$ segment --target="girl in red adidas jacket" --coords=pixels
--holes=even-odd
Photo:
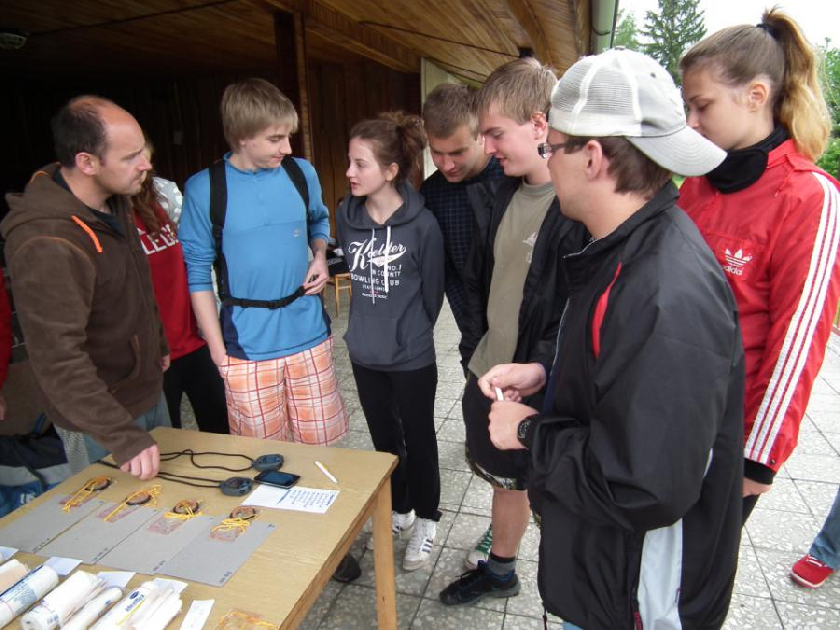
[[[759,25],[730,27],[719,31],[692,47],[680,62],[689,124],[729,153],[724,163],[706,176],[687,179],[681,190],[680,206],[693,218],[724,269],[738,303],[746,359],[744,521],[793,450],[815,377],[822,363],[840,292],[840,196],[838,182],[812,163],[824,151],[829,133],[829,117],[817,77],[817,62],[811,48],[793,19],[774,10],[765,12]]]

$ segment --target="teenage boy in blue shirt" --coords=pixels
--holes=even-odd
[[[329,322],[319,296],[329,276],[325,256],[329,230],[328,210],[322,202],[320,182],[311,163],[291,156],[290,135],[297,130],[298,117],[291,102],[275,86],[262,79],[248,79],[226,87],[221,106],[224,133],[232,151],[224,156],[222,184],[226,193],[221,247],[226,269],[221,279],[223,305],[218,315],[211,280],[211,268],[217,257],[211,214],[211,182],[214,166],[195,174],[186,184],[180,236],[183,245],[191,296],[198,323],[225,383],[231,433],[250,436],[322,445],[332,444],[348,432],[348,420],[335,375]],[[308,207],[291,174],[295,170],[305,178]]]

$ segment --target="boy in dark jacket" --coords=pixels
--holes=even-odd
[[[670,172],[698,176],[718,166],[725,154],[687,126],[679,94],[667,72],[651,59],[633,51],[614,50],[578,61],[552,92],[548,140],[540,152],[546,156],[563,213],[586,224],[594,241],[563,260],[571,286],[554,364],[497,365],[478,381],[487,398],[502,387],[506,401],[492,403],[490,434],[495,445],[529,456],[531,506],[543,517],[538,584],[546,609],[587,630],[627,628],[719,628],[726,618],[737,562],[740,534],[742,460],[743,354],[735,302],[719,265],[691,220],[678,207]],[[548,382],[542,413],[517,401]]]
[[[426,207],[433,213],[440,226],[444,241],[445,265],[445,291],[447,300],[460,331],[464,333],[464,291],[463,270],[472,242],[475,213],[470,200],[470,189],[501,180],[505,176],[502,167],[494,157],[485,153],[483,137],[478,133],[478,120],[474,108],[475,93],[472,89],[462,84],[443,83],[434,88],[423,103],[423,120],[428,139],[430,154],[437,170],[424,181],[419,190],[424,199]]]
[[[463,273],[465,293],[460,350],[467,377],[462,403],[466,434],[467,460],[475,473],[490,483],[493,489],[491,528],[484,538],[492,539],[487,560],[478,560],[478,553],[470,552],[465,563],[471,570],[439,593],[444,605],[471,603],[487,596],[506,597],[519,593],[519,581],[515,571],[517,550],[531,516],[526,492],[528,461],[522,453],[501,451],[491,444],[488,429],[489,404],[477,387],[477,378],[497,363],[541,361],[552,361],[561,308],[567,295],[559,264],[562,254],[580,249],[585,241],[585,228],[561,215],[545,161],[540,158],[536,147],[545,140],[548,129],[545,115],[556,76],[534,58],[522,58],[495,70],[476,95],[476,108],[485,148],[503,167],[507,176],[493,193],[469,189],[477,226]]]

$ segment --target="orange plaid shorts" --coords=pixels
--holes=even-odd
[[[337,381],[333,359],[333,338],[329,338],[313,348],[282,358],[257,361],[241,360],[230,356],[220,370],[223,376],[231,434],[317,445],[330,445],[345,435],[349,429],[349,421]]]

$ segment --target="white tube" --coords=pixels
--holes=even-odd
[[[91,597],[95,595],[101,589],[103,581],[99,576],[78,570],[52,591],[38,604],[20,619],[23,630],[52,630],[62,624]]]
[[[0,595],[0,627],[5,626],[20,613],[37,601],[58,584],[58,574],[49,566],[41,565]]]
[[[142,627],[138,625],[138,630],[164,630],[174,617],[180,613],[182,606],[182,601],[177,593],[172,592],[156,610],[154,613]]]
[[[169,622],[181,610],[181,601],[179,595],[171,588],[161,588],[159,596],[153,601],[147,601],[139,612],[129,621],[128,626],[131,630],[163,630]]]
[[[94,630],[112,630],[120,627],[127,623],[131,616],[136,613],[140,605],[148,598],[153,598],[155,593],[159,590],[152,581],[147,581],[131,591],[127,596],[109,610],[93,627]]]
[[[118,587],[114,586],[104,590],[91,600],[87,602],[81,610],[74,615],[62,626],[62,630],[86,630],[99,616],[105,609],[120,599],[123,595],[123,590]]]
[[[10,559],[0,567],[0,593],[1,593],[16,583],[28,573],[29,569],[26,565],[15,559]]]

